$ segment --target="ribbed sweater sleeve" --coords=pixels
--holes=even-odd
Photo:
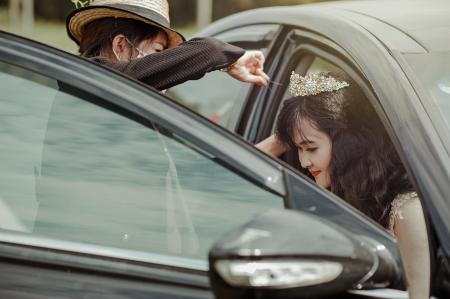
[[[176,47],[148,55],[142,58],[114,63],[105,57],[93,57],[89,59],[95,62],[117,70],[158,89],[163,90],[184,82],[190,80],[195,80],[203,77],[205,73],[223,68],[232,64],[246,52],[243,49],[223,42],[214,38],[208,37],[206,38],[195,38],[185,42]]]

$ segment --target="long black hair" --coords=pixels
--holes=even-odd
[[[344,80],[351,85],[333,92],[323,92],[315,95],[299,96],[286,100],[277,120],[276,133],[281,141],[287,144],[292,148],[296,148],[293,137],[297,134],[304,137],[301,126],[301,120],[307,120],[319,130],[325,133],[330,137],[332,144],[332,157],[329,170],[331,178],[330,190],[343,199],[383,226],[387,228],[391,203],[397,194],[414,190],[405,169],[398,155],[381,122],[361,89],[349,78],[331,73],[323,73],[322,76],[330,76],[340,81]]]

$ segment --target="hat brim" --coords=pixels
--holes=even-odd
[[[73,11],[66,19],[66,25],[68,36],[79,45],[83,37],[86,26],[93,21],[104,18],[123,18],[137,20],[162,29],[167,34],[169,41],[168,47],[172,48],[177,46],[181,43],[185,41],[185,38],[179,33],[169,28],[167,24],[162,24],[164,20],[157,22],[153,21],[158,17],[154,12],[149,10],[146,13],[141,10],[139,14],[131,12],[120,8],[108,6],[88,6]]]

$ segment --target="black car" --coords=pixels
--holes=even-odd
[[[0,32],[1,177],[0,200],[0,298],[251,298],[295,298],[328,296],[332,298],[406,298],[404,274],[396,240],[381,227],[286,163],[274,160],[254,148],[251,144],[271,135],[280,104],[288,97],[285,84],[291,71],[336,70],[346,72],[363,88],[388,130],[423,201],[428,216],[433,266],[433,295],[446,299],[450,293],[450,203],[446,195],[450,175],[448,99],[449,88],[450,5],[442,1],[418,2],[356,1],[293,7],[277,7],[245,12],[214,23],[200,34],[214,36],[248,49],[262,49],[267,54],[266,69],[273,83],[265,89],[230,81],[222,72],[212,73],[201,80],[174,87],[168,97],[131,79],[82,59],[35,42]],[[294,163],[288,154],[284,160]],[[170,96],[186,104],[176,103]]]

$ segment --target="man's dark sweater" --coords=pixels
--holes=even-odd
[[[232,64],[242,56],[246,52],[242,49],[215,39],[216,38],[195,38],[185,42],[176,47],[148,55],[142,58],[129,61],[123,61],[115,63],[104,57],[93,57],[88,59],[114,69],[160,90],[166,89],[189,80],[195,80],[201,78],[208,72],[221,69],[227,67]]]

